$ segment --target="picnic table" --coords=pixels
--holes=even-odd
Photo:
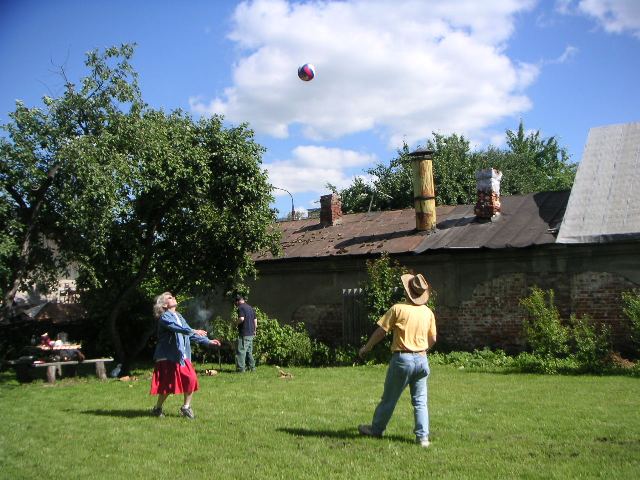
[[[71,376],[77,376],[79,365],[90,364],[95,365],[95,372],[97,377],[103,380],[107,379],[106,370],[106,364],[114,361],[110,356],[103,358],[84,359],[83,361],[72,360],[62,361],[45,361],[41,360],[27,361],[19,359],[6,362],[7,364],[15,369],[18,381],[23,382],[28,382],[35,378],[39,378],[41,369],[45,369],[46,379],[49,384],[55,384],[56,377]]]

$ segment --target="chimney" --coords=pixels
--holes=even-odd
[[[423,148],[420,148],[409,154],[411,160],[412,170],[412,180],[414,195],[414,204],[416,219],[416,230],[423,231],[433,232],[436,228],[436,215],[435,192],[432,161],[434,152]]]
[[[501,207],[500,200],[500,183],[502,176],[502,172],[493,168],[487,169],[476,171],[477,189],[477,202],[474,209],[475,216],[481,220],[492,220],[500,214]]]
[[[320,222],[323,227],[337,225],[342,223],[342,214],[340,197],[336,194],[332,193],[332,194],[321,196],[320,201],[321,208],[320,213]]]

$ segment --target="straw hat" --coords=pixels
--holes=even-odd
[[[401,277],[402,282],[406,292],[411,301],[416,305],[422,305],[426,304],[429,298],[429,285],[422,274],[412,275],[414,274],[403,274]]]

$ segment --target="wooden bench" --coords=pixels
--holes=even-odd
[[[33,368],[35,369],[46,368],[46,378],[48,383],[54,384],[56,380],[56,374],[62,378],[62,366],[75,366],[87,364],[95,364],[95,370],[97,377],[103,380],[107,379],[105,363],[113,362],[113,358],[96,358],[94,359],[86,359],[82,362],[78,361],[62,361],[38,363],[27,363],[9,362],[16,370],[19,381],[24,381],[30,377],[28,370]],[[74,374],[76,373],[74,368]]]

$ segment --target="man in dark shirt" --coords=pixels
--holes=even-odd
[[[255,311],[245,300],[242,296],[237,296],[235,303],[237,307],[237,311],[238,337],[236,349],[236,371],[243,372],[248,369],[250,371],[255,371],[255,361],[252,354],[253,346],[253,341],[256,334],[257,322]]]

